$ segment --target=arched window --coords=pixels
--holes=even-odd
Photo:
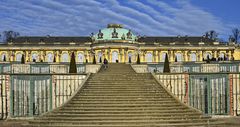
[[[210,59],[211,61],[212,57],[212,54],[208,52],[204,54],[204,58],[205,60]]]
[[[191,53],[190,56],[191,61],[197,61],[196,53]]]
[[[23,54],[19,53],[16,55],[16,61],[20,61],[19,62],[21,61],[22,55]]]
[[[102,53],[103,52],[98,52],[97,57],[97,62],[100,62],[98,63],[103,62]],[[101,58],[101,62],[100,60]]]
[[[152,62],[153,61],[153,57],[152,53],[147,53],[145,57],[146,58],[146,62]]]
[[[83,63],[84,61],[84,57],[83,53],[78,53],[78,57],[77,55],[78,58],[78,62]]]
[[[162,53],[162,55],[161,59],[162,57],[161,62],[164,62],[165,61],[166,53]]]
[[[54,55],[52,54],[54,53],[48,53],[47,56],[47,62],[53,62]]]
[[[33,53],[32,56],[32,61],[37,62],[38,60],[38,54],[37,53]]]
[[[116,62],[118,59],[118,52],[117,51],[113,51],[112,54],[112,62]]]
[[[7,57],[6,53],[2,53],[1,57],[1,61],[4,61],[4,58],[7,62]]]
[[[182,53],[177,53],[176,52],[175,57],[177,60],[177,62],[183,61]]]
[[[133,56],[132,52],[129,52],[128,55],[128,61],[129,63],[133,62]]]
[[[225,54],[224,53],[220,53],[220,56],[218,57],[223,58],[225,57]]]
[[[69,62],[69,57],[68,52],[67,54],[66,52],[62,54],[62,62]]]

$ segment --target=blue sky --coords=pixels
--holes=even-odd
[[[96,33],[100,29],[105,27],[109,23],[119,23],[130,29],[137,34],[141,35],[156,36],[175,36],[179,35],[200,36],[208,30],[216,30],[221,38],[227,38],[231,33],[231,28],[240,28],[240,0],[127,0],[50,0],[0,0],[0,32],[7,30],[13,30],[18,32],[23,36],[44,36],[48,35],[55,36],[88,36],[92,32]]]

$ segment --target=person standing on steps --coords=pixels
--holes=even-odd
[[[108,61],[105,57],[104,59],[104,63],[103,61],[104,65],[104,69],[107,69],[108,67]]]

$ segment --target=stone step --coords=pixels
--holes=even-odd
[[[87,100],[72,100],[68,103],[74,102],[75,103],[79,102],[77,103],[83,104],[87,104],[85,103],[92,104],[96,104],[100,103],[109,104],[115,104],[130,103],[142,103],[140,104],[145,103],[164,103],[164,104],[168,103],[177,102],[173,100],[149,100],[151,101],[145,100],[133,100],[135,101],[123,100],[119,101],[117,100],[113,101],[105,100],[98,101],[100,100],[91,101]]]
[[[103,86],[105,87],[100,86],[96,87],[96,86],[93,87],[89,85],[89,86],[84,87],[83,91],[84,90],[97,90],[106,91],[117,90],[121,90],[123,91],[128,90],[141,91],[145,90],[148,91],[150,90],[152,91],[167,92],[162,89],[158,89],[149,87],[129,87],[131,86],[127,87],[115,86]],[[145,93],[147,93],[146,91]]]
[[[83,103],[76,101],[72,101],[67,105],[65,106],[72,106],[70,107],[77,106],[92,106],[107,107],[126,107],[124,106],[131,107],[145,107],[150,106],[148,107],[157,106],[164,106],[162,107],[166,106],[169,107],[167,106],[171,107],[169,106],[179,106],[180,104],[176,102],[162,103],[144,103],[146,102],[142,103]]]
[[[156,120],[167,120],[176,119],[180,120],[187,119],[204,119],[206,118],[202,118],[199,116],[184,116],[186,117],[180,116],[175,116],[177,115],[169,116],[140,116],[128,117],[124,116],[110,117],[86,117],[72,116],[68,115],[70,116],[50,116],[41,118],[37,118],[37,120],[52,120],[50,121],[55,120],[68,120],[77,121],[75,120],[82,121],[90,121],[95,120],[93,121],[104,120],[143,120],[147,119]]]
[[[110,107],[112,108],[106,107],[62,107],[55,111],[52,112],[57,112],[61,110],[62,111],[76,111],[75,113],[89,112],[100,111],[104,112],[105,111],[109,113],[109,112],[118,113],[122,113],[126,112],[128,113],[130,112],[139,113],[144,111],[149,112],[153,111],[155,113],[161,113],[162,116],[162,113],[178,113],[183,112],[187,113],[189,112],[193,113],[193,111],[196,115],[200,115],[202,113],[195,113],[196,110],[178,106],[177,109],[173,107],[167,107],[169,108],[161,107],[146,107],[142,108],[128,107],[120,107],[122,108],[116,107]]]
[[[156,82],[150,73],[136,74],[130,65],[122,64],[109,64],[109,68],[105,70],[101,67],[99,73],[93,74],[89,78],[82,89],[66,104],[64,106],[42,116],[30,121],[29,126],[64,127],[62,126],[75,127],[143,127],[174,126],[178,127],[195,126],[208,126],[209,117],[202,116],[202,113],[195,109],[186,106],[176,100],[166,92],[164,88]]]
[[[94,82],[92,83],[97,82],[103,82],[104,84],[104,82],[108,83],[112,82],[113,83],[117,82],[122,83],[132,83],[130,82],[135,83],[144,83],[142,82],[147,83],[156,83],[156,81],[154,80],[148,80],[146,79],[142,81],[134,80],[130,79],[132,80],[119,79],[118,81],[114,80],[115,81],[111,80],[88,80],[87,83],[90,82]]]
[[[63,115],[67,114],[71,115],[75,114],[83,117],[90,116],[94,117],[94,115],[99,116],[104,115],[113,116],[111,117],[120,116],[143,116],[147,115],[156,116],[166,116],[164,117],[171,116],[193,116],[195,115],[200,116],[203,115],[199,113],[195,113],[195,111],[186,111],[188,110],[180,111],[180,110],[173,112],[167,112],[166,109],[162,111],[163,110],[147,110],[149,109],[143,110],[145,109],[139,110],[128,110],[124,111],[119,109],[119,111],[109,110],[104,111],[100,110],[87,110],[89,109],[83,110],[78,109],[74,108],[76,109],[63,109],[53,112],[55,114],[59,114],[59,113]]]
[[[160,93],[156,90],[139,90],[129,89],[131,90],[127,89],[111,89],[105,90],[107,89],[103,90],[105,89],[85,89],[81,91],[89,94],[90,94],[91,91],[91,94],[112,94],[110,93],[117,94],[125,94],[127,93],[129,95],[133,94],[152,95],[150,94],[159,95],[166,95],[166,93],[167,92],[163,91]]]
[[[123,124],[118,125],[114,124],[114,125],[109,124],[107,125],[102,124],[100,125],[96,125],[82,124],[80,125],[76,124],[78,125],[72,124],[55,124],[54,127],[223,127],[221,123],[220,124],[218,123],[213,123],[209,124],[205,122],[199,122],[197,123],[175,123],[159,124],[150,123],[142,124],[144,123],[139,124],[133,123],[134,124],[121,125]],[[25,127],[38,127],[42,125],[39,124],[35,124],[37,125],[25,125]],[[44,125],[44,127],[53,127],[53,125]]]
[[[119,125],[128,124],[133,124],[131,123],[140,124],[144,124],[151,123],[158,124],[179,123],[198,123],[207,122],[207,119],[193,119],[189,120],[187,119],[165,120],[156,120],[146,119],[144,120],[100,120],[86,121],[70,120],[62,120],[51,121],[50,125],[51,124],[60,124],[64,123],[73,124],[78,124],[80,125],[85,124],[89,124],[93,125],[94,124],[98,125],[105,124],[111,124],[109,125],[115,124]],[[44,120],[33,120],[35,121],[30,121],[30,123],[35,123],[43,125],[48,124],[50,124]]]
[[[166,104],[84,104],[71,102],[71,103],[68,104],[64,106],[69,107],[79,107],[77,106],[86,107],[120,107],[118,108],[125,107],[134,107],[138,108],[143,107],[159,107],[157,106],[161,107],[159,106],[164,107],[173,107],[182,106],[178,103]]]
[[[171,96],[167,96],[167,95],[163,97],[153,96],[128,96],[127,98],[127,94],[125,97],[124,95],[120,96],[114,96],[114,97],[103,95],[105,96],[89,95],[77,95],[71,100],[77,100],[81,101],[79,100],[92,101],[98,101],[96,100],[103,101],[135,101],[139,100],[146,101],[166,101],[171,100],[175,101],[174,100]],[[80,92],[79,94],[81,94]]]
[[[162,99],[160,98],[168,99],[172,99],[172,97],[168,95],[162,96],[161,97],[157,96],[149,95],[151,96],[144,96],[140,95],[142,96],[139,95],[135,96],[123,95],[119,96],[121,95],[116,96],[115,94],[115,96],[101,95],[102,96],[98,95],[86,95],[80,94],[82,95],[75,95],[74,99],[86,99],[84,100],[91,99],[117,99],[115,100],[124,99],[126,100],[131,99],[139,99],[137,100],[143,99],[141,100],[148,99]]]
[[[190,112],[195,111],[194,109],[190,109],[182,106],[171,107],[98,107],[94,106],[88,107],[74,106],[76,107],[70,106],[62,107],[57,110],[57,112],[61,110],[68,111],[76,111],[76,113],[78,112],[87,111],[92,112],[96,111],[101,112],[110,112],[121,113],[128,112],[126,113],[132,112],[133,114],[133,112],[137,113],[147,111],[154,111],[156,113],[166,113],[183,112]],[[202,114],[197,112],[196,114]],[[168,111],[171,110],[173,111]],[[177,108],[179,109],[176,109]],[[131,111],[128,111],[129,110]]]
[[[139,77],[144,76],[142,77],[147,76],[151,77],[151,74],[149,73],[138,73],[132,72],[134,73],[120,74],[109,74],[103,73],[93,74],[92,77],[96,77],[105,76],[123,76],[127,77],[132,76],[138,76]]]

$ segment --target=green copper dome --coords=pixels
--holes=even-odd
[[[97,41],[104,41],[121,40],[133,41],[137,38],[136,37],[132,32],[131,30],[123,28],[122,25],[116,24],[108,24],[108,27],[103,29],[99,30],[97,34],[93,35],[94,39]]]

